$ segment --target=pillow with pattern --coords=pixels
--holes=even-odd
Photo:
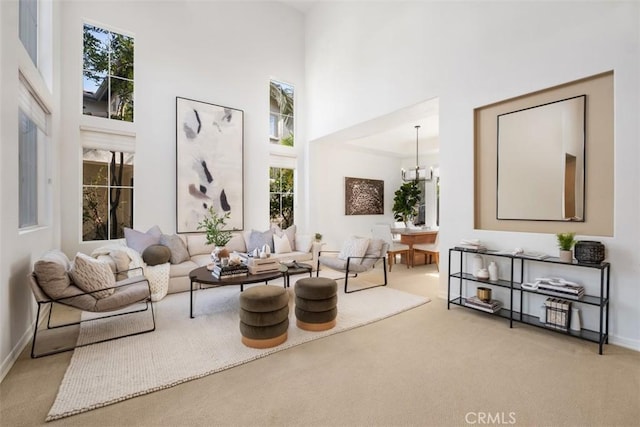
[[[107,263],[78,252],[75,257],[70,273],[70,275],[75,285],[95,298],[99,299],[107,297],[113,294],[115,289],[105,289],[115,287],[115,277],[110,267]]]

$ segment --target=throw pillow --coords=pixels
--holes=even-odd
[[[283,253],[288,253],[292,252],[290,242],[289,244],[289,239],[284,235],[280,236],[276,235],[273,236],[274,244],[274,250],[276,254]]]
[[[310,252],[313,242],[313,237],[310,235],[304,235],[296,234],[295,237],[295,250],[301,252]]]
[[[116,276],[116,280],[122,280],[126,279],[129,275],[125,271],[129,269],[129,267],[131,260],[125,251],[119,250],[113,250],[108,254],[113,260],[115,264],[116,268],[116,273],[119,273]],[[119,272],[124,272],[120,274]]]
[[[70,266],[70,262],[64,253],[57,250],[53,250],[44,254],[34,265],[34,269],[40,288],[51,298],[60,298],[66,296],[64,291],[72,284],[68,274]]]
[[[97,299],[108,297],[114,293],[114,289],[104,289],[115,287],[115,278],[108,264],[81,253],[77,253],[72,267],[70,273],[72,279],[75,285],[92,296]]]
[[[175,235],[162,235],[160,240],[160,244],[165,246],[169,248],[171,254],[170,259],[171,264],[178,264],[189,260],[190,256],[184,243],[179,236],[174,234]]]
[[[143,251],[142,256],[143,261],[149,266],[153,266],[166,263],[170,261],[171,256],[171,252],[169,248],[165,246],[159,244],[157,245],[152,245],[148,247]]]
[[[161,232],[158,236],[157,231],[159,228],[156,230],[157,226],[154,226],[145,233],[129,228],[125,227],[124,230],[125,238],[127,246],[133,249],[142,254],[147,247],[153,245],[159,244],[162,234]]]
[[[365,255],[366,257],[370,257],[372,258],[363,259],[362,264],[366,266],[371,266],[380,260],[375,258],[382,256],[381,252],[384,244],[386,244],[385,240],[379,239],[371,239],[368,245]]]
[[[292,251],[296,250],[295,244],[295,240],[297,228],[295,224],[287,228],[288,229],[283,230],[279,227],[274,227],[274,235],[281,237],[286,236],[289,242]],[[274,250],[275,248],[275,240],[274,242]]]
[[[259,251],[264,245],[268,245],[272,253],[273,251],[273,230],[268,230],[264,232],[260,232],[253,229],[249,235],[247,247],[247,252],[253,252],[257,247]]]
[[[345,241],[342,249],[338,256],[339,259],[346,260],[350,257],[361,257],[365,256],[369,243],[369,238],[363,238],[353,237]],[[361,263],[362,259],[358,258],[351,261],[354,262]]]

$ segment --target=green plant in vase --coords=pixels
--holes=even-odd
[[[561,261],[566,262],[573,262],[573,254],[572,250],[576,242],[574,232],[567,232],[563,233],[556,233],[557,241],[560,250],[559,257]]]
[[[402,184],[399,189],[394,192],[394,204],[392,210],[394,214],[394,218],[398,221],[402,221],[406,223],[413,219],[418,214],[418,205],[420,201],[420,190],[416,181],[410,181]]]
[[[212,206],[209,210],[209,215],[205,217],[202,221],[198,223],[197,230],[204,230],[206,234],[206,243],[210,245],[213,244],[216,248],[214,250],[216,258],[219,255],[220,251],[224,250],[224,246],[232,239],[232,231],[224,230],[226,223],[230,216],[229,211],[222,215],[219,215]]]

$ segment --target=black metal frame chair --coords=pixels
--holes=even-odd
[[[39,284],[36,274],[32,272],[28,276],[37,304],[38,304],[31,347],[31,358],[36,358],[73,350],[77,348],[154,331],[156,327],[149,280],[143,275],[131,277],[116,282],[115,286],[89,292],[76,293],[70,296],[56,299],[48,297]],[[86,343],[44,352],[39,354],[35,352],[41,313],[45,305],[49,305],[46,328],[47,330],[63,328],[97,320],[129,315],[147,311],[150,311],[152,327],[148,329]],[[115,293],[123,291],[128,287],[142,284],[146,283],[147,291],[144,297],[115,308],[103,311],[96,310],[92,311],[74,305],[74,298],[89,296],[94,293],[114,289]],[[145,304],[141,308],[121,313],[110,314],[90,319],[56,325],[51,325],[51,318],[55,304],[61,304],[81,311],[103,313],[117,311],[138,304]],[[118,272],[115,275],[135,270],[143,271],[141,267],[130,270]]]
[[[379,256],[347,257],[344,268],[339,268],[335,265],[322,264],[327,267],[337,271],[344,272],[345,276],[337,279],[340,280],[345,279],[344,293],[351,293],[383,286],[386,286],[388,282],[387,277],[386,254],[383,249],[383,253]],[[384,283],[363,288],[348,290],[348,284],[349,274],[353,278],[357,277],[359,273],[367,272],[373,270],[378,260],[382,260],[383,264]],[[372,259],[376,260],[370,267],[361,269],[355,268],[360,271],[354,271],[354,265],[352,265],[352,260],[360,260],[364,261],[366,259]],[[316,277],[319,277],[320,267],[322,263],[321,253],[338,253],[341,251],[335,251],[327,250],[318,252],[317,268],[316,271]]]

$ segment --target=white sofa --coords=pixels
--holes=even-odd
[[[186,248],[188,255],[188,259],[179,263],[170,264],[169,271],[168,293],[182,292],[190,289],[189,273],[196,268],[206,265],[212,261],[211,253],[214,249],[214,245],[207,245],[205,234],[182,234],[178,235]],[[301,248],[290,252],[278,253],[272,252],[270,256],[286,262],[293,260],[306,263],[315,268],[322,244],[314,241],[312,237],[307,235],[295,235],[295,248]],[[109,263],[114,272],[124,270],[123,266],[131,267],[143,263],[141,254],[127,247],[125,251],[127,255],[123,260],[123,251],[117,252],[119,247],[111,246],[92,255]],[[230,252],[246,253],[251,231],[246,231],[241,233],[235,233],[233,237],[225,247]]]

